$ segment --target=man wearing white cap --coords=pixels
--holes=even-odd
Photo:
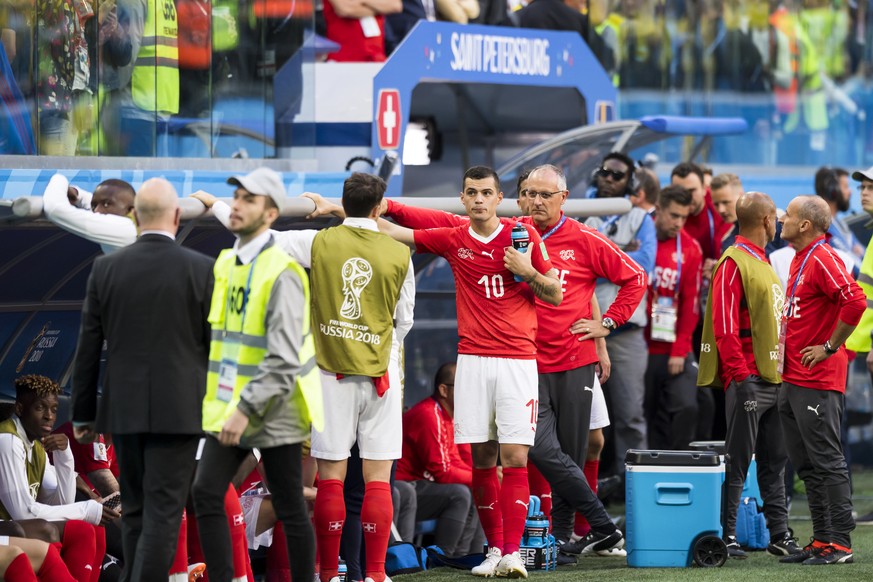
[[[193,487],[194,502],[209,578],[215,582],[230,582],[233,577],[231,540],[223,503],[229,482],[253,447],[260,450],[276,513],[284,525],[293,580],[313,580],[315,553],[313,532],[303,496],[301,459],[303,442],[309,438],[310,424],[320,428],[323,423],[321,392],[309,314],[309,279],[303,268],[276,244],[270,227],[280,215],[286,196],[281,176],[268,168],[260,168],[244,176],[234,176],[227,181],[236,187],[229,217],[229,228],[238,238],[233,247],[222,252],[214,265],[215,284],[208,319],[212,329],[206,391],[203,403],[203,429],[208,435]]]

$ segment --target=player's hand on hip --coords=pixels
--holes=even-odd
[[[668,359],[668,363],[667,367],[669,376],[674,376],[678,375],[683,372],[686,358],[682,356],[672,356]]]
[[[801,362],[803,366],[811,371],[816,364],[826,359],[830,356],[822,345],[815,345],[813,346],[807,346],[801,350]]]
[[[578,335],[578,340],[581,341],[592,339],[601,338],[608,336],[610,331],[608,328],[604,327],[601,321],[583,318],[578,320],[572,324],[569,330],[571,334]]]
[[[239,445],[242,436],[249,423],[248,417],[238,409],[235,409],[224,425],[218,437],[220,444],[227,446],[235,446]]]

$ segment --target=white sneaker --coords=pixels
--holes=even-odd
[[[626,549],[622,548],[615,547],[610,549],[598,551],[593,555],[604,557],[622,557],[626,558],[627,554]]]
[[[365,580],[365,582],[374,582],[374,580],[370,577],[366,577]],[[385,582],[392,582],[390,578],[386,575],[384,581]],[[330,582],[333,582],[333,578],[332,581]]]
[[[528,574],[519,553],[517,551],[502,557],[497,567],[497,577],[516,578],[527,578]]]
[[[486,555],[485,560],[478,566],[472,568],[471,573],[476,576],[489,577],[494,577],[497,573],[497,569],[502,557],[502,553],[501,550],[495,547],[491,547]]]

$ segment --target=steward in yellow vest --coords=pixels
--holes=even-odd
[[[231,479],[253,447],[259,447],[276,511],[285,528],[292,575],[295,580],[313,580],[315,553],[314,535],[303,498],[301,459],[303,444],[309,436],[311,426],[322,427],[321,392],[309,314],[309,282],[305,270],[275,244],[269,229],[280,214],[286,195],[281,175],[264,167],[245,175],[229,178],[228,183],[236,186],[229,228],[238,238],[235,246],[220,253],[214,267],[215,283],[209,317],[212,330],[206,393],[203,403],[203,427],[208,435],[193,487],[195,510],[204,535],[201,540],[210,576],[227,581],[233,577],[232,552],[223,501]]]
[[[144,29],[139,52],[135,59],[132,77],[132,97],[135,105],[145,111],[152,111],[165,114],[176,114],[179,110],[178,29],[177,14],[174,0],[148,0]]]
[[[871,349],[871,335],[873,335],[873,249],[873,239],[871,239],[862,261],[858,283],[864,291],[867,301],[867,307],[863,314],[860,322],[846,342],[846,348],[861,353],[867,353],[867,368],[873,372],[873,349]],[[873,215],[873,167],[863,171],[857,171],[852,174],[853,179],[860,182],[862,208],[869,214]],[[871,226],[872,221],[867,226]]]

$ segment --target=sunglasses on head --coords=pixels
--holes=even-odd
[[[623,179],[627,176],[627,172],[622,172],[614,170],[611,170],[605,167],[601,167],[598,171],[598,175],[604,178],[611,176],[613,180],[618,181]]]

